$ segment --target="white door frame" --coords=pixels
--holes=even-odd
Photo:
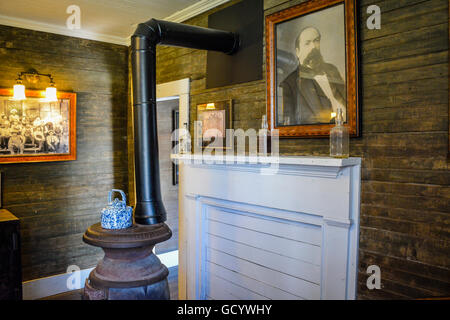
[[[157,85],[156,92],[157,102],[166,100],[179,99],[179,128],[183,128],[183,124],[187,122],[187,128],[189,131],[189,104],[190,82],[189,78],[178,80]],[[185,278],[186,262],[187,258],[185,254],[186,250],[185,223],[184,224],[185,218],[183,213],[179,209],[178,228],[178,274],[178,298],[182,300],[186,299],[186,276]],[[179,198],[182,193],[180,189],[179,191]],[[181,199],[178,198],[179,204]]]

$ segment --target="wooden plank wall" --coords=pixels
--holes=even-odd
[[[88,226],[100,221],[100,211],[107,203],[107,192],[114,187],[128,191],[127,120],[128,86],[127,47],[99,42],[4,26],[0,26],[0,87],[12,88],[18,73],[32,67],[43,73],[51,73],[59,90],[77,92],[77,161],[1,165],[3,180],[3,206],[21,219],[23,281],[66,272],[67,266],[75,264],[82,268],[93,267],[102,255],[102,250],[82,243],[82,235]],[[43,89],[49,84],[45,81],[37,84],[37,89]],[[31,89],[31,84],[24,84]]]
[[[450,260],[449,255],[450,171],[446,160],[448,133],[448,0],[361,0],[359,4],[362,94],[361,100],[362,114],[362,137],[351,141],[350,154],[363,157],[362,180],[362,200],[360,250],[359,299],[396,298],[404,299],[433,296],[450,295]],[[190,111],[191,127],[194,119],[196,104],[216,100],[233,99],[234,128],[259,128],[261,116],[266,112],[265,79],[248,83],[220,88],[205,89],[206,71],[206,51],[159,46],[157,50],[157,82],[162,83],[190,77],[191,81]],[[302,155],[328,155],[328,139],[291,139],[280,141],[281,154]],[[372,264],[380,265],[382,275],[382,290],[368,290],[365,284],[367,279],[366,268]],[[366,26],[366,9],[369,4],[377,4],[381,9],[381,30],[368,30]],[[266,15],[302,2],[281,0],[264,0],[264,7]],[[207,27],[208,15],[238,1],[231,2],[187,21],[186,23]]]

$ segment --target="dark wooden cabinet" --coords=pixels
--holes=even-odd
[[[20,228],[19,219],[5,209],[0,209],[0,300],[22,300],[22,279],[21,264],[20,241]]]

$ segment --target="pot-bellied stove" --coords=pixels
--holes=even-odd
[[[105,253],[104,257],[93,270],[86,281],[82,299],[89,300],[146,300],[151,299],[168,300],[170,296],[167,278],[168,270],[152,251],[156,244],[169,239],[173,233],[165,223],[149,225],[133,224],[131,228],[115,230],[103,229],[99,222],[88,228],[83,237],[83,241],[91,245],[101,247]]]

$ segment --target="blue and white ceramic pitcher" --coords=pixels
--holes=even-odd
[[[124,229],[129,227],[133,224],[132,217],[132,207],[126,205],[126,197],[125,193],[121,190],[117,189],[113,189],[109,191],[108,204],[101,212],[101,224],[102,228],[107,229]],[[122,201],[116,198],[112,202],[112,195],[115,192],[119,192],[122,197]]]

